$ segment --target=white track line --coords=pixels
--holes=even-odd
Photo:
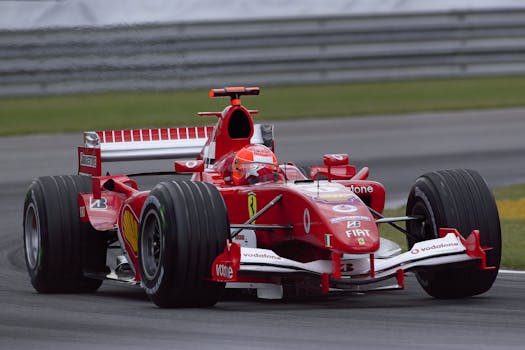
[[[499,273],[510,274],[525,274],[525,271],[515,270],[501,270],[500,268]]]

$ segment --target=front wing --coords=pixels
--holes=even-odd
[[[485,248],[480,246],[479,231],[473,231],[465,240],[456,229],[441,228],[439,238],[416,243],[409,251],[391,257],[381,258],[373,254],[353,255],[332,253],[332,260],[320,260],[304,263],[279,256],[271,250],[258,248],[241,247],[238,243],[229,243],[222,254],[215,259],[212,268],[212,280],[219,282],[226,282],[229,288],[250,288],[257,289],[259,298],[282,298],[282,280],[318,278],[321,293],[328,293],[334,291],[365,291],[404,288],[404,273],[411,270],[447,266],[452,264],[485,270],[494,268],[486,266]],[[391,279],[395,279],[394,283],[386,283]]]

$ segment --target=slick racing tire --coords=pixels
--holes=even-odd
[[[417,179],[409,194],[406,211],[407,216],[424,216],[424,221],[412,221],[407,223],[408,237],[417,237],[417,239],[408,238],[408,244],[409,250],[418,241],[433,239],[438,237],[439,228],[456,228],[463,237],[467,237],[473,230],[479,230],[480,234],[481,246],[492,248],[486,252],[487,265],[496,269],[483,271],[470,267],[449,267],[419,270],[416,274],[419,283],[428,294],[437,298],[459,298],[471,296],[483,293],[490,289],[497,275],[501,258],[501,233],[499,217],[494,197],[482,177],[474,170],[457,169],[439,171],[426,173]]]
[[[80,218],[78,200],[78,193],[91,192],[91,178],[86,176],[67,175],[69,176],[48,176],[35,179],[30,186],[27,192],[24,205],[24,215],[23,222],[25,261],[32,285],[40,293],[93,292],[99,288],[103,281],[84,277],[84,271],[104,271],[106,264],[106,239],[88,223],[81,223]]]
[[[142,284],[147,294],[156,305],[163,308],[178,307],[204,307],[213,306],[220,298],[224,289],[225,284],[210,281],[213,260],[223,251],[230,232],[227,211],[223,198],[214,186],[206,183],[187,181],[160,182],[150,193],[144,204],[141,216],[139,243],[139,262]]]

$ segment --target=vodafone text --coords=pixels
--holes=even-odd
[[[216,275],[223,278],[228,279],[232,279],[233,277],[233,268],[230,266],[229,266],[222,264],[217,264],[215,268],[216,268]]]
[[[363,186],[351,185],[347,187],[356,194],[369,194],[373,193],[374,189],[372,186],[368,185],[369,186]]]

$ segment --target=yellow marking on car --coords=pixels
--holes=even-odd
[[[129,209],[126,208],[124,211],[122,220],[123,230],[124,235],[126,239],[135,253],[139,252],[138,251],[138,223]]]

